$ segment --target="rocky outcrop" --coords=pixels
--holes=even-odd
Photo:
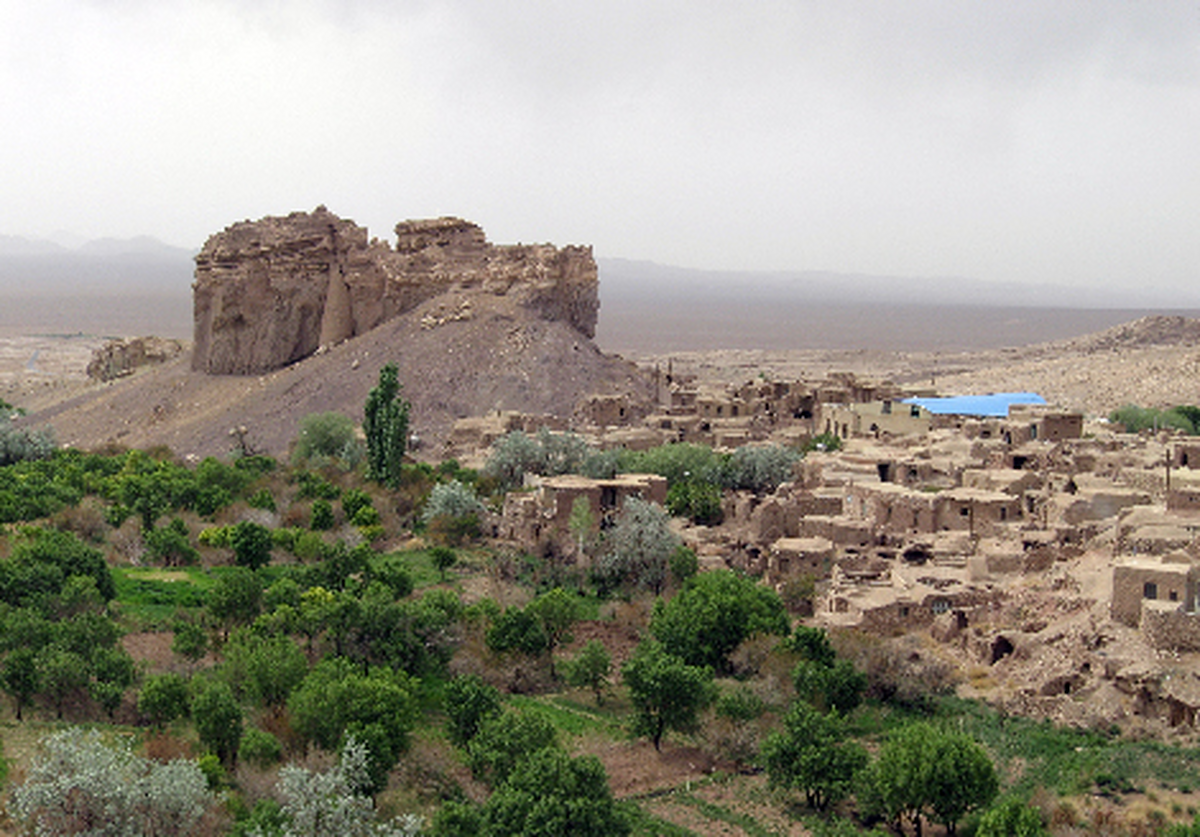
[[[351,337],[358,336],[432,298],[451,291],[509,296],[547,320],[567,322],[589,339],[594,336],[599,304],[596,266],[590,247],[538,245],[493,246],[477,225],[454,217],[398,223],[395,249],[377,240],[368,241],[367,230],[320,207],[311,212],[237,223],[210,237],[195,260],[193,369],[213,374],[257,374],[285,366]]]
[[[184,345],[178,340],[150,336],[110,340],[94,351],[86,371],[90,379],[101,381],[108,381],[131,374],[138,369],[146,366],[159,364],[172,360],[180,355]]]

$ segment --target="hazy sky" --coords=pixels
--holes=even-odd
[[[300,0],[296,2],[129,0],[0,0],[0,233],[43,236],[64,228],[88,237],[148,234],[190,248],[233,221],[325,205],[387,239],[399,219],[454,214],[479,222],[494,242],[592,243],[597,254],[720,269],[825,270],[1077,285],[1134,287],[1189,288],[1200,276],[1200,3],[1163,0],[955,0],[668,2]]]

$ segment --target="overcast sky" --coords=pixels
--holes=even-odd
[[[670,2],[300,0],[296,2],[129,0],[0,0],[0,233],[41,237],[65,229],[87,237],[148,235],[191,248],[233,221],[325,205],[387,239],[399,219],[454,214],[481,223],[493,242],[593,243],[598,254],[718,269],[822,270],[1075,285],[1081,289],[1111,287],[1186,288],[1200,277],[1200,3],[1163,0],[957,0]]]

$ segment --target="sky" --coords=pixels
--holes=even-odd
[[[387,240],[399,220],[454,214],[479,223],[493,242],[592,243],[597,255],[720,270],[829,271],[1071,286],[1086,295],[1107,288],[1192,289],[1200,261],[1200,3],[1168,0],[782,0],[631,0],[394,0],[0,0],[0,234],[45,237],[64,230],[87,238],[147,235],[190,249],[233,222],[325,206]]]

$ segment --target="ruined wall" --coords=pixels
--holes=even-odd
[[[167,362],[179,356],[183,350],[183,345],[177,340],[151,336],[110,340],[94,351],[87,367],[87,376],[94,380],[107,381],[128,375],[143,367]]]
[[[1158,650],[1188,652],[1200,651],[1200,614],[1185,612],[1179,602],[1147,601],[1142,603],[1140,629],[1144,639],[1149,646]]]
[[[210,237],[195,260],[193,369],[214,374],[256,374],[279,368],[313,354],[316,350],[362,333],[450,289],[512,295],[547,319],[566,321],[589,338],[594,336],[599,304],[597,269],[590,247],[556,248],[550,245],[490,245],[479,226],[454,217],[397,224],[397,248],[368,239],[367,230],[320,207],[311,212],[239,222]]]

